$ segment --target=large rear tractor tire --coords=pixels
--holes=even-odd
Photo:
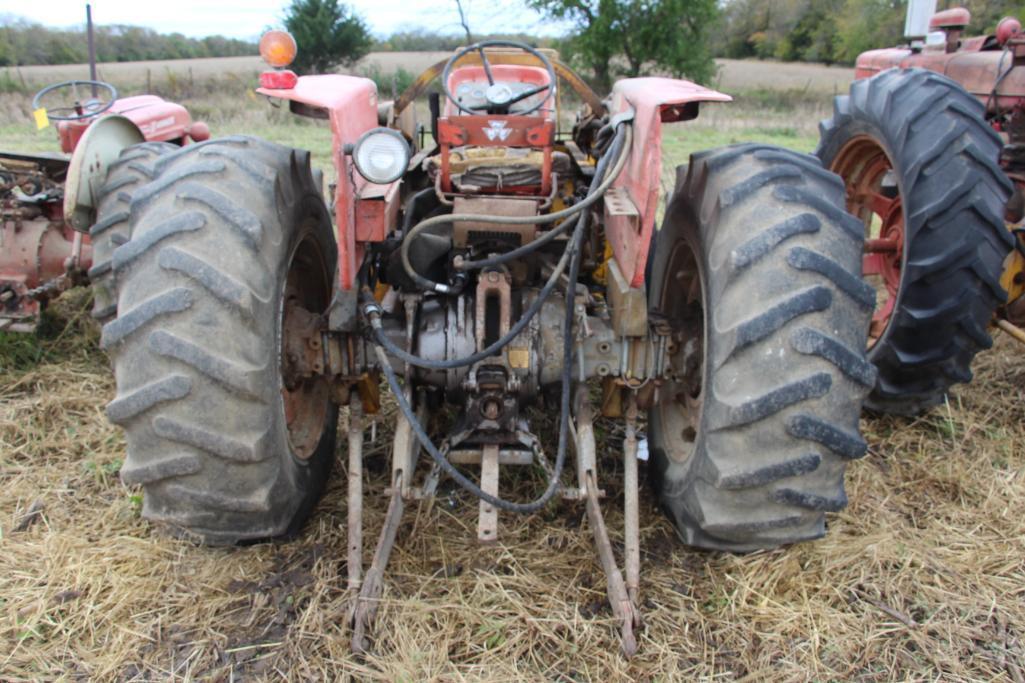
[[[824,514],[845,507],[844,474],[847,462],[867,452],[857,427],[863,399],[875,382],[875,370],[864,358],[867,325],[873,301],[871,288],[860,279],[861,225],[843,210],[843,186],[812,157],[764,145],[739,145],[693,155],[690,164],[677,170],[677,187],[656,240],[649,294],[652,318],[673,332],[670,349],[673,380],[664,385],[649,415],[652,482],[666,512],[687,544],[710,549],[747,551],[815,538],[825,533]]]
[[[987,330],[995,309],[1007,299],[1000,282],[1004,261],[1014,242],[1002,219],[1012,186],[998,165],[1002,140],[985,121],[983,105],[954,81],[930,71],[892,69],[852,84],[849,96],[835,97],[834,116],[820,125],[821,138],[817,154],[826,166],[845,179],[848,211],[863,220],[866,242],[862,273],[880,294],[869,333],[869,358],[879,370],[878,382],[865,405],[876,412],[915,416],[942,401],[952,384],[971,381],[970,363],[977,353],[993,344]]]
[[[153,178],[155,161],[162,156],[179,149],[176,145],[164,142],[145,142],[125,148],[116,162],[109,167],[105,181],[100,190],[96,222],[88,229],[93,250],[93,264],[89,271],[93,295],[93,305],[92,316],[102,324],[116,317],[117,311],[117,282],[112,266],[112,257],[115,249],[130,240],[129,211],[133,191]]]
[[[117,396],[106,408],[109,419],[124,427],[129,451],[120,475],[127,484],[144,486],[143,517],[211,544],[229,544],[291,535],[307,517],[322,492],[334,457],[337,409],[331,402],[328,384],[316,375],[304,380],[287,371],[282,349],[295,349],[293,335],[329,307],[337,256],[329,215],[311,174],[308,153],[241,136],[192,145],[159,160],[153,181],[135,191],[131,204],[132,240],[114,251],[113,268],[120,284],[119,317],[103,327],[101,345],[113,356]]]

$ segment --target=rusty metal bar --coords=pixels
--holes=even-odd
[[[586,484],[587,472],[596,470],[596,444],[593,426],[593,412],[588,397],[586,387],[581,385],[576,398],[577,410],[577,426],[575,432],[575,445],[579,493],[581,497],[586,496]]]
[[[997,319],[996,324],[1001,330],[1008,334],[1018,342],[1025,344],[1025,330],[1004,319]]]
[[[347,559],[348,585],[349,589],[359,589],[362,577],[362,552],[363,540],[362,517],[362,452],[363,438],[362,403],[357,392],[352,392],[350,407],[348,438],[348,490],[347,507],[348,555]]]
[[[534,455],[528,451],[517,449],[499,449],[498,454],[498,465],[507,465],[528,466],[534,464]],[[448,458],[451,463],[463,465],[481,465],[482,458],[480,450],[456,449],[448,452]]]
[[[635,397],[631,393],[626,414],[626,435],[623,448],[624,466],[624,546],[626,581],[626,587],[632,604],[638,604],[640,564],[638,466],[637,459],[638,442],[636,435],[637,406]]]
[[[611,543],[599,506],[597,488],[593,472],[589,472],[585,484],[587,494],[586,505],[588,517],[601,563],[607,579],[607,595],[615,617],[620,621],[620,630],[623,650],[626,657],[632,657],[637,652],[637,643],[633,629],[636,618],[636,611],[631,600],[622,575],[616,563]]]
[[[402,474],[400,472],[392,483],[390,498],[385,520],[376,547],[372,563],[366,574],[362,588],[353,608],[351,649],[354,654],[364,654],[367,649],[366,632],[374,618],[379,605],[379,599],[382,592],[384,571],[388,563],[404,509]]]
[[[94,29],[91,10],[91,4],[86,3],[87,35],[87,45],[89,66],[90,80],[95,82],[97,78],[96,56],[94,34]],[[91,87],[91,93],[93,98],[97,97],[97,87],[94,83]]]
[[[576,447],[579,473],[582,477],[579,483],[586,500],[586,509],[600,561],[607,580],[606,586],[608,599],[614,615],[619,622],[622,645],[625,656],[630,657],[637,652],[637,643],[633,628],[640,623],[639,614],[632,600],[621,572],[617,565],[608,532],[599,506],[599,491],[596,479],[596,444],[592,425],[593,415],[585,387],[581,387],[577,397],[578,418]]]
[[[481,487],[483,491],[493,496],[498,496],[500,466],[499,465],[499,446],[495,444],[485,444],[481,450],[481,473],[480,477]],[[478,538],[479,543],[493,543],[497,541],[498,510],[495,506],[481,499],[479,503]]]
[[[890,252],[895,252],[898,248],[898,243],[896,239],[876,238],[871,239],[866,239],[864,245],[864,251],[869,253]]]

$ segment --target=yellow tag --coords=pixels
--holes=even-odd
[[[49,126],[49,121],[46,109],[44,108],[40,108],[33,111],[33,115],[37,126],[37,130],[41,130]]]

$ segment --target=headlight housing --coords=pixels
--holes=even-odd
[[[401,133],[396,130],[382,127],[369,130],[358,139],[353,148],[352,158],[359,173],[370,182],[378,184],[387,184],[399,179],[406,171],[411,155],[409,146]]]

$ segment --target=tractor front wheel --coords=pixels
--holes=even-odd
[[[128,451],[120,476],[127,484],[144,486],[143,516],[213,544],[230,544],[291,534],[309,514],[324,487],[333,460],[337,412],[325,380],[317,373],[295,371],[305,350],[320,348],[317,320],[329,306],[337,256],[329,215],[309,167],[309,154],[244,136],[192,145],[157,161],[153,181],[135,191],[131,204],[132,240],[115,249],[111,263],[120,285],[117,319],[104,325],[101,344],[113,357],[118,394],[107,407],[107,417],[125,429]]]
[[[970,364],[977,352],[992,345],[987,329],[995,309],[1007,299],[1000,282],[1004,261],[1014,242],[1002,219],[1012,186],[998,165],[1001,140],[985,120],[983,104],[954,81],[930,71],[893,69],[852,84],[849,96],[836,97],[833,117],[821,124],[821,138],[817,154],[826,166],[844,178],[848,210],[862,221],[865,238],[863,274],[879,293],[869,333],[869,358],[879,370],[878,382],[865,405],[883,413],[915,415],[941,402],[953,383],[971,381]]]
[[[843,210],[843,189],[837,177],[823,170],[816,158],[769,146],[741,145],[693,155],[689,167],[679,167],[677,187],[656,240],[650,280],[649,308],[655,321],[670,331],[671,380],[660,388],[660,399],[649,412],[650,473],[660,501],[686,544],[712,549],[746,551],[819,537],[824,533],[824,513],[845,507],[844,475],[846,462],[867,452],[857,427],[863,398],[875,382],[875,371],[864,357],[867,324],[873,301],[872,291],[860,278],[861,226]]]

